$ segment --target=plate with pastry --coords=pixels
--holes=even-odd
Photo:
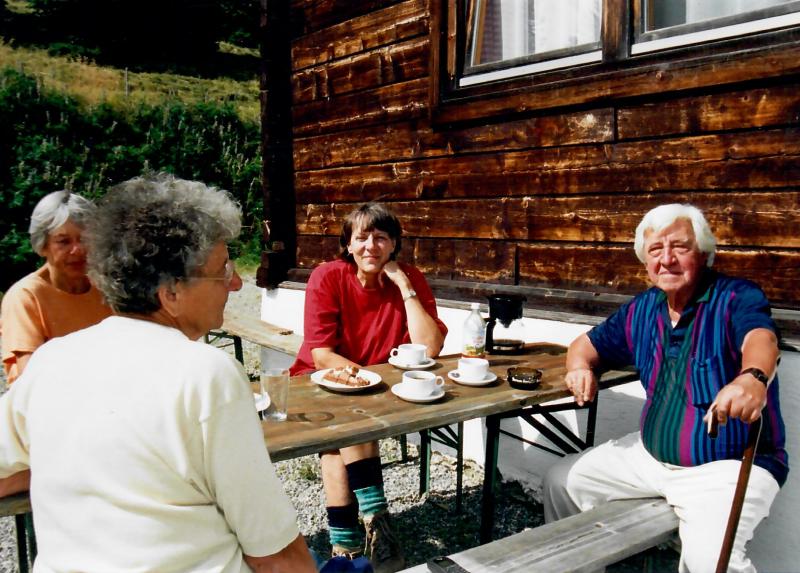
[[[311,374],[311,378],[312,382],[331,390],[339,392],[356,392],[368,389],[376,385],[381,382],[380,374],[351,365],[340,368],[330,368],[317,371]]]

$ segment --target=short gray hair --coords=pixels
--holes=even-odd
[[[195,181],[182,180],[163,173],[134,178],[116,186],[101,200],[96,215],[86,226],[89,276],[115,312],[148,314],[160,309],[157,292],[161,285],[171,285],[196,275],[199,268],[205,264],[214,246],[221,242],[230,242],[239,235],[241,227],[241,209],[228,193]]]
[[[66,190],[60,190],[45,195],[37,204],[33,211],[29,228],[30,240],[34,251],[41,256],[49,234],[70,221],[83,228],[86,222],[94,211],[94,206],[91,201],[79,195]]]
[[[691,223],[698,249],[707,255],[706,266],[711,267],[715,257],[716,239],[706,219],[701,211],[692,205],[675,203],[657,206],[646,213],[636,230],[634,245],[635,252],[640,261],[645,262],[646,258],[644,233],[649,230],[658,232],[668,227],[680,219],[686,219]]]

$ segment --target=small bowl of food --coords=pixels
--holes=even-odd
[[[510,385],[514,388],[522,390],[534,390],[539,387],[543,373],[542,370],[528,367],[512,367],[507,370],[507,379]]]

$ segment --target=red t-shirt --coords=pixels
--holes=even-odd
[[[364,288],[356,277],[356,264],[341,260],[322,264],[313,271],[309,279],[306,290],[304,316],[304,340],[296,360],[290,370],[292,375],[305,373],[316,369],[311,355],[312,348],[331,347],[335,352],[362,366],[384,363],[388,360],[391,349],[402,343],[410,341],[405,306],[399,288],[386,278],[378,288]],[[447,328],[437,315],[435,298],[422,273],[410,265],[399,263],[401,268],[408,277],[422,306],[437,323],[442,333],[446,336]]]

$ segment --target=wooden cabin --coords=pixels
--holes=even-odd
[[[403,259],[421,268],[441,301],[481,300],[491,292],[517,292],[527,296],[526,316],[563,323],[593,324],[646,285],[646,275],[632,248],[634,229],[646,210],[665,202],[691,202],[704,211],[719,241],[715,269],[758,281],[772,301],[787,344],[782,368],[784,417],[792,421],[800,404],[797,348],[800,295],[800,2],[780,0],[389,0],[262,0],[263,60],[264,193],[268,240],[258,277],[260,285],[298,290],[316,264],[337,255],[340,220],[357,203],[378,199],[390,204],[404,225]],[[792,570],[790,533],[800,524],[800,479],[792,473],[768,522],[771,540],[755,539],[754,559],[768,570]],[[790,424],[789,441],[800,435],[796,421]]]

